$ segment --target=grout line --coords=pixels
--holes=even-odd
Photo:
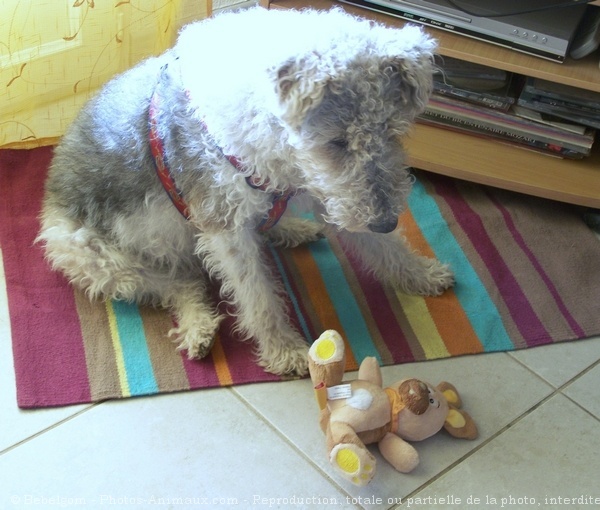
[[[562,391],[583,377],[591,371],[600,365],[600,359],[599,359],[574,377],[559,387],[557,391],[562,395],[569,400],[578,407],[597,421],[600,421],[600,417],[595,415],[581,404]]]
[[[98,402],[91,404],[84,408],[67,417],[62,419],[31,435],[15,443],[0,451],[0,456],[1,456],[35,439],[75,418],[76,418],[92,409],[93,408],[102,404],[104,401],[102,402]]]
[[[517,358],[512,356],[510,352],[505,353],[508,355],[515,361],[545,383],[549,385],[555,390],[554,394],[560,393],[571,401],[592,417],[600,421],[600,419],[587,409],[564,393],[563,390],[578,380],[596,367],[600,365],[600,359],[597,360],[560,385],[556,386],[539,374],[526,364]]]
[[[552,392],[501,429],[459,459],[437,474],[429,479],[419,487],[413,491],[404,498],[405,501],[414,497],[440,478],[444,476],[456,467],[481,450],[509,429],[513,427],[542,406],[555,396],[560,395],[568,399],[597,421],[600,421],[595,415],[567,395],[563,393],[563,390],[595,368],[600,366],[600,360],[598,360],[561,385],[556,387],[535,372],[529,367],[516,358],[512,358],[552,388]],[[389,510],[401,509],[404,504],[393,507]]]
[[[574,382],[578,380],[585,375],[595,368],[600,365],[600,358],[593,363],[584,369],[576,375],[567,381],[557,388],[560,392],[561,391]]]
[[[512,352],[505,352],[510,358],[536,377],[543,382],[548,385],[556,391],[559,389],[559,386],[555,386],[553,383],[546,379],[532,368],[524,362],[518,358],[512,355],[513,350]]]
[[[509,423],[467,453],[434,476],[429,479],[424,483],[405,497],[405,501],[414,497],[436,481],[444,476],[456,467],[477,453],[508,430],[516,425],[535,411],[556,395],[561,394],[559,390],[555,390],[525,411]],[[391,510],[399,509],[403,507],[404,503],[394,507]]]
[[[289,446],[316,471],[323,478],[342,494],[352,500],[353,496],[346,491],[343,487],[317,464],[302,450],[296,445],[278,428],[265,416],[256,409],[250,402],[237,392],[235,386],[233,386],[226,388],[244,405],[258,418],[263,422],[281,439]],[[361,510],[365,507],[356,504],[355,508]]]

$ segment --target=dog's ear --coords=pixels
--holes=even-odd
[[[279,111],[281,118],[294,129],[299,128],[308,112],[317,106],[323,99],[330,76],[319,62],[320,56],[316,53],[297,59],[291,59],[273,71],[276,92],[280,110]]]
[[[434,56],[438,43],[432,38],[420,27],[407,25],[386,43],[386,57],[383,57],[380,68],[382,72],[390,77],[390,81],[396,95],[395,101],[402,110],[404,117],[413,117],[419,114],[424,110],[433,89]]]
[[[411,58],[407,58],[400,56],[394,57],[390,57],[382,62],[382,72],[390,77],[390,83],[393,88],[393,92],[396,96],[396,102],[402,108],[404,115],[408,114],[411,118],[423,112],[431,94],[433,84],[432,80],[433,74],[433,68],[432,59],[425,55],[417,60]]]

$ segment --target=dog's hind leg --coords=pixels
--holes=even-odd
[[[441,294],[454,284],[454,276],[448,265],[427,257],[422,256],[412,250],[405,239],[398,231],[387,234],[356,233],[344,232],[340,234],[344,243],[352,249],[362,260],[367,269],[371,271],[381,282],[399,287],[403,291],[410,294],[436,296]]]
[[[42,228],[35,242],[44,242],[46,256],[54,270],[61,270],[73,285],[85,291],[89,297],[98,299],[109,298],[128,301],[140,301],[146,276],[144,268],[135,258],[118,249],[92,228],[81,225],[77,221],[62,217],[58,214],[46,214],[42,221]]]
[[[268,371],[277,374],[305,374],[307,370],[308,345],[289,323],[282,287],[275,278],[263,254],[263,244],[259,234],[251,230],[241,230],[236,232],[222,231],[217,234],[203,234],[198,237],[196,252],[203,260],[204,265],[210,275],[222,281],[222,294],[235,309],[237,317],[237,329],[247,338],[254,337],[259,364]]]
[[[153,268],[144,259],[118,248],[91,228],[85,227],[72,220],[49,215],[42,220],[43,227],[37,240],[45,243],[46,256],[54,269],[62,270],[72,284],[82,289],[92,299],[113,299],[160,305],[170,310],[175,316],[178,325],[169,334],[177,336],[180,349],[186,349],[190,358],[201,358],[209,353],[220,318],[210,301],[206,283],[199,267],[194,271],[172,271],[165,267]]]

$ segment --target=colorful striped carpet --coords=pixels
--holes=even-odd
[[[289,295],[289,314],[309,343],[325,329],[333,328],[342,332],[351,350],[347,369],[352,369],[366,356],[376,356],[383,365],[524,348],[600,334],[600,242],[582,222],[576,208],[418,172],[418,179],[410,198],[410,210],[400,218],[409,239],[418,251],[450,263],[458,277],[456,287],[439,298],[411,297],[377,282],[361,271],[355,259],[336,238],[291,250],[267,249],[273,267],[279,272]],[[71,289],[62,276],[49,271],[39,246],[33,246],[45,174],[52,150],[44,148],[30,151],[0,151],[0,240],[7,287],[19,407],[28,408],[83,403],[107,399],[281,379],[265,372],[253,362],[252,344],[238,342],[232,332],[232,319],[225,319],[210,356],[202,361],[188,361],[165,336],[173,323],[164,311],[114,301],[91,303],[84,295]]]

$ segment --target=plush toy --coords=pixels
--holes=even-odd
[[[326,436],[330,462],[340,475],[359,486],[365,485],[374,477],[376,460],[365,445],[377,443],[382,456],[397,470],[404,473],[412,471],[419,464],[419,456],[414,447],[407,442],[424,440],[444,428],[456,438],[475,439],[478,434],[476,425],[470,416],[461,409],[462,403],[458,392],[450,383],[442,382],[436,387],[414,378],[397,382],[383,389],[381,371],[375,358],[365,358],[359,368],[358,379],[342,383],[345,366],[345,353],[343,339],[335,330],[327,330],[314,342],[309,351],[309,370],[321,411],[320,425]]]

